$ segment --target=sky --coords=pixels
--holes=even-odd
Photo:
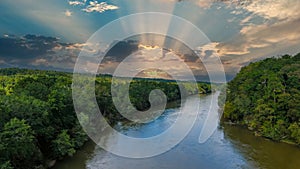
[[[208,37],[209,42],[202,46],[200,52],[203,57],[218,56],[221,60],[229,80],[245,65],[265,58],[287,54],[293,55],[300,52],[300,0],[294,0],[110,0],[104,1],[84,0],[3,0],[0,3],[0,67],[15,67],[45,69],[72,71],[80,52],[87,44],[88,39],[99,29],[121,17],[144,12],[157,12],[170,14],[183,18],[194,25]],[[146,38],[113,39],[119,42],[106,54],[106,58],[100,66],[103,73],[113,73],[120,64],[127,56],[131,56],[131,64],[148,65],[154,61],[166,56],[170,59],[160,66],[184,76],[180,63],[176,63],[172,59],[176,58],[186,63],[197,77],[205,77],[207,73],[200,61],[194,54],[195,49],[190,50],[182,43],[170,38],[169,45],[160,43],[164,37],[154,36],[151,42]],[[142,75],[147,77],[158,76],[166,77],[160,71],[140,70]],[[191,34],[189,27],[174,28],[180,34],[187,35]],[[132,28],[124,26],[112,29],[116,33],[122,29]],[[134,27],[150,27],[144,21]],[[199,35],[191,35],[191,39]],[[169,29],[173,29],[170,25]],[[130,71],[129,67],[126,71]]]

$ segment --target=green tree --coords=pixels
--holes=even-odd
[[[299,144],[300,144],[300,128],[298,124],[296,123],[294,123],[290,125],[288,129],[291,133],[291,136],[294,141]]]
[[[11,161],[7,161],[2,164],[0,164],[0,169],[14,169],[10,162]]]
[[[75,148],[74,144],[71,139],[69,133],[68,135],[67,130],[63,130],[57,137],[53,142],[52,144],[52,148],[56,156],[56,157],[61,158],[67,155],[70,156],[71,156],[76,152],[74,148]]]
[[[33,163],[32,159],[35,159],[35,157],[39,151],[38,150],[35,144],[36,143],[33,130],[31,128],[26,122],[25,120],[20,120],[16,118],[13,118],[7,123],[5,125],[2,132],[0,134],[0,141],[3,146],[3,151],[1,151],[1,155],[11,161],[15,168],[28,168],[33,165],[31,164]]]

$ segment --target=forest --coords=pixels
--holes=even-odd
[[[0,169],[18,169],[47,168],[53,161],[62,159],[66,156],[71,156],[89,139],[83,131],[78,121],[74,108],[72,97],[72,74],[68,73],[52,71],[31,70],[12,68],[0,69],[0,165]],[[198,91],[190,86],[189,82],[183,82],[184,91],[180,91],[178,84],[174,81],[170,80],[137,78],[130,82],[129,95],[131,101],[137,110],[147,110],[150,106],[148,99],[149,93],[154,89],[160,89],[166,94],[168,102],[181,99],[181,92],[185,92],[184,96],[201,93],[202,94],[212,93],[210,83],[197,83]],[[120,115],[114,106],[111,95],[112,77],[107,75],[98,75],[95,81],[95,92],[97,102],[102,113],[112,126],[119,121],[125,121],[126,119]],[[121,85],[128,82],[120,80],[116,85]]]
[[[224,108],[223,121],[227,121],[245,126],[257,135],[272,139],[272,140],[285,142],[300,145],[300,64],[300,54],[293,56],[285,55],[281,57],[275,57],[252,63],[245,67],[244,66],[234,79],[228,83],[226,94],[227,98]]]

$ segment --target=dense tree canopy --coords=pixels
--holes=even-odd
[[[71,89],[72,79],[72,74],[52,71],[26,70],[24,69],[0,69],[0,165],[0,169],[31,169],[35,166],[45,166],[45,161],[55,159],[60,159],[66,156],[72,156],[78,148],[82,146],[87,139],[86,135],[79,124],[74,108]],[[176,82],[168,80],[142,79],[135,79],[131,82],[128,82],[124,79],[113,85],[123,85],[130,83],[130,90],[129,94],[132,104],[139,110],[144,110],[148,109],[150,105],[148,100],[150,92],[154,89],[160,89],[167,95],[167,101],[173,101],[181,98],[180,92],[187,94],[206,93],[211,93],[211,88],[209,83],[198,83],[199,90],[195,90],[188,82],[184,82],[184,91],[180,91]],[[119,121],[127,120],[120,115],[114,106],[111,93],[112,77],[102,75],[96,77],[95,84],[95,94],[100,110],[112,126]],[[121,87],[119,93],[129,92],[123,91]]]
[[[300,144],[300,54],[293,56],[286,55],[280,58],[271,58],[251,64],[241,69],[240,73],[228,84],[227,93],[227,99],[224,110],[224,119],[239,123],[248,126],[249,129],[253,130],[258,134],[275,140],[290,141]]]

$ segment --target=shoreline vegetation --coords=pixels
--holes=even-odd
[[[242,126],[253,132],[257,136],[261,136],[271,140],[300,146],[300,53],[294,56],[285,55],[279,58],[270,58],[250,64],[247,66],[242,68],[235,78],[227,84],[226,97],[225,105],[223,104],[224,113],[222,117],[222,123],[226,123],[232,125],[237,125]],[[223,93],[220,97],[225,97],[225,90]],[[219,104],[222,108],[222,103]]]
[[[71,156],[84,145],[88,138],[79,124],[73,105],[71,83],[72,85],[72,74],[68,73],[52,71],[7,68],[5,69],[0,69],[0,163],[0,169],[42,169],[52,167],[55,165],[56,160],[61,160],[67,156]],[[132,104],[139,110],[143,111],[149,109],[150,105],[148,98],[151,91],[155,89],[161,89],[166,95],[168,103],[173,101],[180,100],[181,96],[180,92],[184,92],[184,96],[196,94],[208,94],[212,92],[210,83],[200,82],[197,85],[199,90],[195,90],[189,82],[182,82],[184,91],[181,91],[176,81],[157,79],[151,79],[135,78],[130,84],[129,93]],[[111,76],[105,75],[98,75],[95,81],[95,89],[96,99],[103,115],[112,126],[118,122],[124,122],[124,117],[120,115],[114,106],[111,96]],[[113,85],[124,85],[125,81],[121,80]],[[120,92],[129,92],[127,91],[117,91]]]

